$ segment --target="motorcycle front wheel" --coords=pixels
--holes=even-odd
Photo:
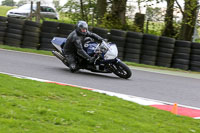
[[[111,70],[113,73],[121,78],[127,79],[131,77],[132,73],[128,66],[122,62],[120,61],[117,62],[112,64],[110,64]]]

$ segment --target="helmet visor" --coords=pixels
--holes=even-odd
[[[87,32],[87,28],[80,28],[80,29],[82,33],[86,33]]]

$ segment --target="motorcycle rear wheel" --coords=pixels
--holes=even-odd
[[[113,73],[121,78],[127,79],[131,77],[132,73],[128,66],[122,62],[120,61],[111,65],[112,69],[112,71]]]

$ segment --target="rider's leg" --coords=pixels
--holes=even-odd
[[[66,57],[67,63],[68,61],[69,67],[71,72],[75,72],[75,71],[79,70],[77,62],[74,55],[67,55]]]

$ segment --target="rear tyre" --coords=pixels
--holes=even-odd
[[[111,69],[111,70],[113,73],[121,78],[127,79],[131,77],[132,73],[128,66],[123,63],[120,61],[114,64],[112,64],[110,65]]]

